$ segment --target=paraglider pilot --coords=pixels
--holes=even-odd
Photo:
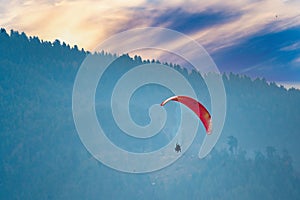
[[[178,154],[178,152],[181,152],[181,147],[177,142],[176,145],[175,150]]]

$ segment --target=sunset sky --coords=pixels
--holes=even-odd
[[[114,34],[132,28],[154,26],[169,28],[186,34],[200,43],[210,54],[221,71],[246,74],[252,77],[264,77],[268,80],[295,85],[300,83],[300,0],[237,0],[226,3],[222,0],[192,1],[175,0],[171,1],[145,0],[129,0],[125,1],[117,0],[66,0],[62,1],[56,0],[0,0],[0,26],[8,30],[12,29],[22,31],[31,36],[39,36],[40,39],[53,41],[57,39],[73,45],[77,44],[81,48],[92,50],[102,41]]]

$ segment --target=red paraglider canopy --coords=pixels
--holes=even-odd
[[[211,116],[209,112],[207,110],[201,103],[190,97],[186,96],[174,96],[167,99],[161,103],[161,106],[163,106],[170,101],[175,101],[179,102],[183,104],[189,108],[199,117],[203,124],[206,130],[206,133],[209,134],[211,133],[212,127]]]

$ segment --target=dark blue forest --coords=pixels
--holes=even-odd
[[[197,155],[203,136],[203,127],[199,128],[196,139],[190,149],[176,162],[167,168],[147,174],[132,174],[119,172],[109,168],[94,159],[81,142],[74,125],[72,113],[72,90],[77,71],[85,57],[91,53],[77,47],[72,47],[58,40],[53,42],[43,41],[36,37],[29,37],[22,33],[1,29],[0,38],[0,183],[0,199],[232,199],[300,199],[300,150],[299,146],[300,136],[300,105],[300,91],[296,89],[286,89],[263,79],[255,79],[232,73],[222,75],[227,97],[227,112],[225,124],[221,137],[213,151],[204,159],[200,160]],[[110,57],[116,58],[104,75],[102,86],[97,88],[96,99],[96,109],[98,117],[103,122],[109,133],[108,137],[116,144],[131,151],[141,151],[157,149],[166,144],[172,136],[172,127],[167,120],[167,130],[171,135],[161,136],[142,144],[124,137],[113,121],[111,112],[105,104],[111,96],[110,91],[120,76],[130,69],[143,63],[160,62],[153,60],[143,60],[138,55],[132,58],[127,55],[116,56],[103,51],[93,54],[104,59]],[[161,99],[171,95],[170,91],[155,85],[149,85],[136,92],[132,98],[133,104],[132,117],[138,124],[147,124],[149,120],[147,113],[148,106],[154,101],[145,97],[145,93]],[[191,85],[199,92],[198,98],[210,108],[210,97],[201,75],[195,71],[190,72],[177,65],[164,63],[166,67],[173,67],[190,81]],[[176,124],[178,120],[178,107],[174,104],[167,111],[172,113],[171,120]]]

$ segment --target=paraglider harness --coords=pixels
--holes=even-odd
[[[178,154],[178,152],[181,152],[181,147],[177,142],[176,145],[175,150]]]

